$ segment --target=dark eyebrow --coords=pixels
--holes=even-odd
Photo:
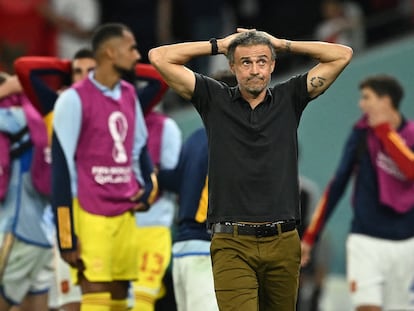
[[[257,59],[261,59],[265,58],[268,59],[270,58],[266,55],[265,54],[258,56]],[[240,58],[242,61],[247,60],[251,60],[251,57],[242,57]]]

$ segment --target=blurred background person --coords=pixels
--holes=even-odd
[[[25,91],[33,102],[37,104],[38,109],[51,118],[53,111],[54,104],[60,92],[69,86],[67,82],[74,83],[86,78],[89,72],[95,68],[96,64],[92,51],[87,49],[79,49],[73,56],[71,61],[54,57],[40,57],[32,56],[18,58],[15,63],[16,72],[22,84]],[[76,311],[80,309],[81,294],[79,286],[74,284],[71,280],[69,266],[61,257],[57,247],[56,234],[54,227],[54,218],[51,210],[49,207],[44,215],[47,221],[53,224],[51,232],[54,240],[54,256],[51,262],[51,268],[53,271],[53,276],[52,285],[49,293],[48,302],[50,310]],[[50,77],[58,78],[61,83],[55,90],[48,83]]]
[[[51,286],[52,272],[50,262],[53,256],[52,247],[53,241],[49,234],[51,229],[43,216],[45,210],[49,203],[50,185],[50,157],[48,157],[48,135],[42,116],[34,108],[24,94],[18,93],[0,99],[0,144],[2,148],[0,174],[1,183],[0,214],[0,311],[7,311],[13,306],[19,306],[20,311],[28,311],[32,310],[47,311],[48,292]],[[8,76],[3,74],[0,78],[0,84],[7,83]]]
[[[90,48],[90,42],[91,36],[94,30],[101,22],[101,11],[100,2],[97,0],[72,0],[68,1],[54,0],[49,0],[47,4],[41,7],[42,8],[41,12],[48,22],[56,28],[56,36],[57,46],[56,55],[61,58],[71,59],[79,49],[86,47]]]
[[[297,311],[318,311],[325,280],[327,274],[329,270],[330,256],[330,244],[325,234],[316,248],[313,250],[312,255],[307,265],[301,268],[299,279],[299,284],[297,304]],[[302,219],[297,231],[301,239],[305,230],[309,223],[317,204],[320,194],[319,186],[314,181],[303,175],[299,175],[299,182],[301,210]]]
[[[315,38],[318,40],[327,42],[344,44],[352,47],[355,52],[361,52],[365,47],[366,43],[365,34],[364,13],[358,3],[350,1],[336,0],[323,0],[321,4],[322,21],[316,26],[315,33]]]
[[[302,238],[302,265],[306,265],[312,249],[352,177],[354,177],[354,185],[352,201],[353,214],[350,231],[346,241],[347,259],[347,279],[353,306],[358,311],[403,310],[414,310],[412,291],[414,283],[414,273],[412,268],[414,264],[414,199],[414,122],[406,118],[399,110],[404,91],[399,81],[393,76],[381,74],[366,77],[359,83],[360,95],[359,106],[363,115],[355,122],[344,146],[341,160],[333,178],[327,187]]]
[[[135,301],[132,311],[154,311],[157,300],[166,294],[166,289],[163,283],[163,279],[170,264],[172,243],[172,234],[171,229],[175,213],[175,206],[176,196],[171,192],[165,191],[161,192],[149,210],[145,212],[135,213],[137,227],[139,248],[138,257],[139,279],[132,283]],[[176,122],[166,114],[156,110],[168,87],[161,76],[151,64],[137,64],[136,69],[136,81],[138,85],[137,93],[144,111],[144,117],[148,132],[147,148],[157,171],[167,169],[173,169],[177,165],[181,149],[182,142],[181,131]]]
[[[111,0],[100,0],[102,8],[102,23],[113,22],[119,22],[128,25],[138,42],[138,47],[141,52],[142,57],[141,62],[148,63],[148,59],[147,55],[150,48],[158,45],[167,43],[172,41],[173,33],[172,15],[174,8],[172,0],[119,0],[115,1]]]
[[[16,58],[25,55],[33,55],[54,56],[56,53],[56,30],[54,26],[50,24],[43,14],[41,13],[42,7],[48,5],[48,0],[0,0],[0,69],[10,73],[14,73],[13,63]]]
[[[208,186],[207,169],[208,163],[207,136],[204,127],[194,130],[184,144],[176,170],[160,170],[160,186],[175,192],[179,195],[178,203],[179,207],[176,232],[173,247],[173,282],[177,311],[218,311],[214,289],[214,285],[210,255],[210,244],[211,236],[207,229],[206,221],[208,200]]]
[[[174,3],[174,19],[173,19],[176,31],[175,35],[179,41],[183,40],[185,41],[208,40],[213,37],[223,33],[224,19],[228,16],[223,16],[226,0],[192,1],[194,0],[175,0]],[[205,57],[201,57],[190,61],[188,65],[195,71],[205,74],[212,74],[211,69],[211,58]]]

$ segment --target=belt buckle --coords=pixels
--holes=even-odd
[[[271,235],[269,234],[270,232],[270,227],[260,226],[259,226],[255,228],[255,236],[259,238],[261,237],[265,237]]]
[[[265,231],[264,228],[258,227],[256,227],[255,230],[255,236],[259,238],[264,236]]]
[[[279,230],[277,226],[272,224],[273,225],[268,225],[257,227],[255,233],[256,237],[263,237],[276,236],[280,234]]]

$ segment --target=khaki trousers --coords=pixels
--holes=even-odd
[[[216,296],[220,311],[295,311],[297,295],[301,253],[300,246],[300,240],[296,229],[272,237],[261,237],[225,233],[214,233],[211,245],[211,253]]]

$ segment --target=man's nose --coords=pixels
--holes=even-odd
[[[258,64],[252,63],[251,70],[251,74],[257,74],[259,72],[258,68]]]

